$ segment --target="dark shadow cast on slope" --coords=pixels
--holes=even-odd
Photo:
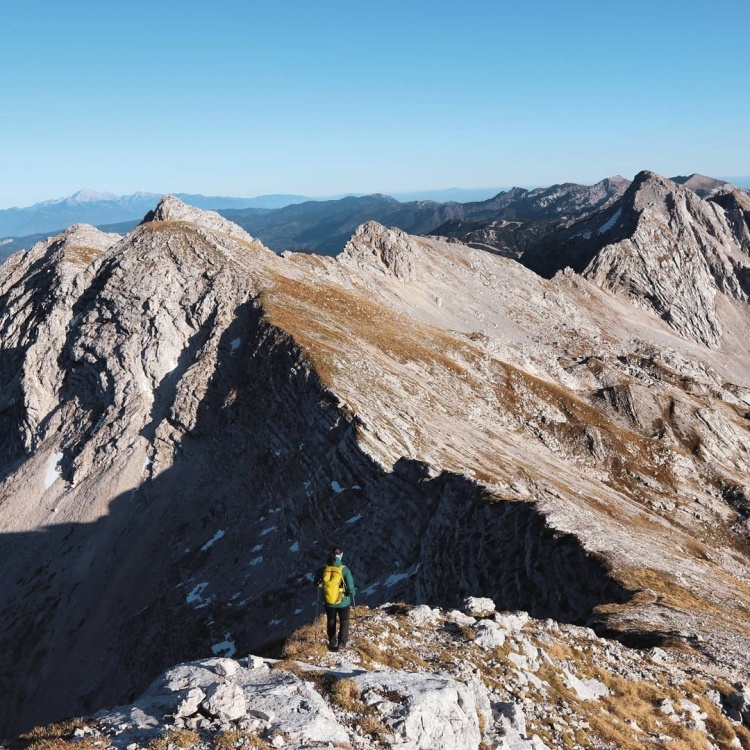
[[[489,496],[479,484],[456,474],[431,475],[425,465],[402,458],[388,473],[362,451],[356,438],[362,424],[339,409],[337,396],[325,388],[289,336],[267,324],[259,307],[251,303],[238,307],[232,323],[222,334],[218,359],[192,428],[173,445],[174,462],[168,469],[110,502],[108,515],[90,523],[67,523],[32,531],[0,535],[0,738],[36,725],[132,700],[161,672],[178,662],[220,654],[241,656],[282,636],[314,616],[317,594],[310,575],[322,562],[330,543],[342,544],[360,586],[360,602],[374,605],[391,600],[453,608],[467,595],[492,597],[500,608],[528,610],[535,617],[583,623],[596,605],[627,600],[628,593],[611,580],[600,560],[587,554],[573,535],[556,533],[531,503],[510,502]],[[166,415],[178,389],[170,387],[159,395],[166,400],[152,416]],[[93,381],[83,376],[69,381],[71,400],[78,384],[88,390]],[[190,356],[179,362],[182,370],[201,349],[191,344]]]

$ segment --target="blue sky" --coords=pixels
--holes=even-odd
[[[64,196],[84,187],[121,194],[142,190],[249,196],[275,192],[326,195],[347,192],[396,192],[424,188],[546,185],[563,181],[591,182],[618,173],[629,178],[644,167],[668,175],[696,172],[723,177],[750,175],[750,4],[745,0],[706,2],[654,0],[614,4],[580,0],[540,0],[535,3],[425,0],[226,2],[132,0],[127,3],[27,0],[5,5],[0,22],[0,208]]]

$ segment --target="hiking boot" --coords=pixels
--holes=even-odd
[[[346,642],[342,642],[338,644],[337,650],[340,651],[344,650],[347,648],[347,644]]]
[[[336,643],[332,641],[329,641],[328,646],[328,650],[332,652],[334,652],[338,651],[338,647]]]

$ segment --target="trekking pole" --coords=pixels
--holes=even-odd
[[[358,621],[356,613],[356,605],[355,598],[352,594],[352,610],[354,622],[354,634],[356,638],[359,638],[360,636],[358,625]]]

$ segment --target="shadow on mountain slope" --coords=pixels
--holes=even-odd
[[[357,440],[358,420],[341,412],[336,395],[324,388],[289,336],[266,323],[261,308],[250,302],[237,308],[231,324],[223,333],[209,384],[197,407],[194,425],[171,445],[173,464],[140,485],[111,499],[108,515],[89,523],[65,523],[33,531],[0,534],[0,693],[0,736],[15,734],[34,725],[132,700],[154,677],[172,664],[212,654],[244,655],[312,618],[317,592],[310,579],[332,542],[343,545],[360,590],[359,602],[374,605],[387,601],[426,602],[444,607],[458,606],[466,595],[493,597],[500,608],[528,610],[535,617],[583,623],[596,605],[626,601],[629,593],[610,579],[601,561],[586,552],[574,536],[554,531],[532,503],[509,502],[493,496],[472,480],[446,472],[436,475],[419,462],[401,458],[389,473],[362,451]],[[81,371],[68,385],[67,399],[94,381]],[[151,416],[177,421],[165,402]],[[179,387],[161,392],[165,399],[179,399]],[[78,488],[71,488],[59,503],[72,502]]]

